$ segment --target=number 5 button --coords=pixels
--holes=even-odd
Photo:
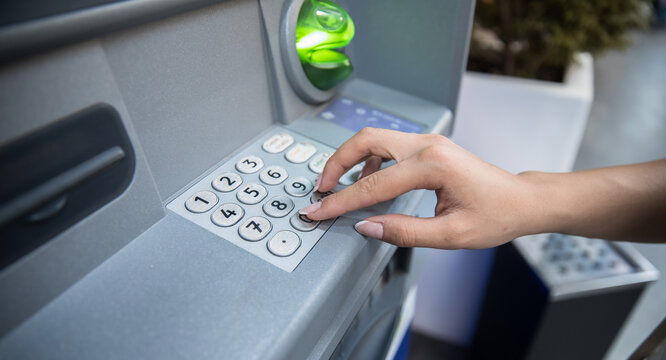
[[[242,178],[238,174],[229,172],[225,173],[219,175],[213,180],[212,185],[213,188],[221,192],[229,192],[235,189],[242,184]]]
[[[283,182],[288,176],[287,171],[283,168],[279,166],[270,166],[260,173],[260,180],[265,183],[269,185],[277,185]]]
[[[256,156],[251,155],[243,158],[239,160],[236,164],[236,169],[241,172],[247,174],[254,173],[262,168],[264,164],[262,159]]]
[[[227,227],[231,226],[235,224],[242,218],[244,214],[244,210],[238,205],[233,203],[225,203],[220,206],[211,216],[211,221],[215,224],[222,227]]]
[[[263,200],[267,196],[267,192],[266,188],[261,185],[255,183],[251,183],[242,188],[237,194],[237,199],[243,203],[251,205],[258,203]]]

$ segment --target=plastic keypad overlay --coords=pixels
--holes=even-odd
[[[299,216],[297,211],[321,196],[312,192],[317,175],[334,149],[318,142],[283,128],[277,127],[239,151],[169,203],[167,208],[235,245],[288,272],[292,272],[300,263],[333,223],[334,219],[321,222],[313,222]]]

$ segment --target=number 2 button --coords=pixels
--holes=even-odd
[[[251,205],[258,203],[263,200],[267,196],[267,192],[266,188],[261,185],[255,183],[251,183],[242,188],[237,194],[237,199],[243,203]]]
[[[229,172],[225,173],[219,175],[213,180],[212,185],[213,188],[221,192],[229,192],[235,189],[242,184],[242,178],[238,174]]]
[[[255,173],[262,168],[264,164],[262,159],[256,156],[251,155],[243,158],[239,160],[236,164],[236,169],[241,172],[247,174]]]

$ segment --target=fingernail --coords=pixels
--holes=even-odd
[[[316,179],[315,184],[313,190],[313,192],[316,192],[318,189],[320,185],[321,181],[321,175],[318,175]]]
[[[318,201],[312,204],[311,204],[300,210],[299,209],[299,214],[303,215],[307,215],[317,211],[320,207],[321,207],[322,203],[321,201]]]
[[[381,223],[372,222],[363,220],[359,222],[354,225],[355,229],[362,235],[377,239],[382,239],[383,235],[383,227]]]

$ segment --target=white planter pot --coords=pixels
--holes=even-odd
[[[559,171],[570,171],[573,167],[586,125],[593,97],[593,62],[590,54],[581,54],[577,56],[577,62],[567,70],[564,83],[557,83],[475,73],[466,73],[463,78],[456,122],[452,138],[457,143],[485,160],[515,173],[527,170]],[[418,250],[426,253],[419,256],[427,257],[418,286],[414,324],[414,328],[437,338],[465,346],[472,341],[489,271],[493,250],[475,251],[456,251]]]

